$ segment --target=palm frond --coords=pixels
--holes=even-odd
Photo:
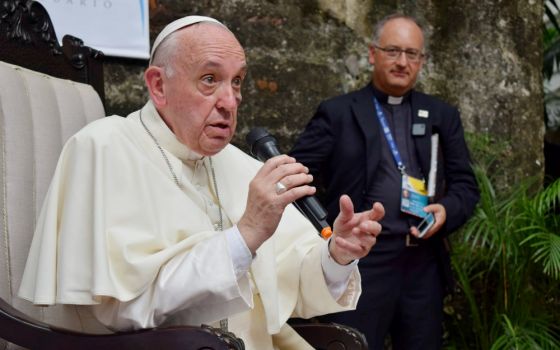
[[[546,3],[548,5],[554,6],[559,13],[560,11],[560,7],[555,0],[547,0]]]
[[[458,233],[453,236],[454,250],[452,265],[458,279],[462,300],[457,309],[466,318],[455,320],[456,329],[463,348],[476,349],[560,349],[560,335],[556,327],[560,314],[557,309],[560,283],[560,179],[544,189],[536,179],[521,180],[512,188],[495,187],[496,173],[487,162],[480,162],[474,168],[480,192],[480,200],[472,217]],[[490,154],[496,154],[496,144],[485,138],[476,141],[478,146],[491,147]],[[490,159],[487,153],[485,160]]]
[[[530,243],[530,247],[534,249],[534,252],[532,256],[534,262],[539,263],[540,262],[543,267],[543,272],[555,279],[560,280],[560,235],[553,233],[543,232],[530,235],[520,244]]]
[[[516,323],[510,319],[507,315],[502,314],[502,333],[492,345],[491,350],[530,349],[535,349],[550,350],[560,348],[560,343],[554,329],[548,323],[541,319],[535,319],[525,320],[520,323]]]
[[[560,280],[560,221],[558,213],[558,209],[560,209],[560,178],[539,192],[526,206],[527,226],[519,228],[519,232],[525,233],[527,236],[519,245],[528,244],[533,249],[532,260],[541,265],[545,274],[557,280]]]
[[[536,204],[540,214],[545,215],[548,211],[552,211],[560,207],[560,179],[557,179],[536,196],[534,200]]]
[[[560,26],[558,22],[556,14],[560,12],[560,7],[555,0],[547,0],[545,3],[545,14],[552,27],[551,29],[547,29],[543,22],[543,35],[545,43],[545,48],[543,62],[543,76],[549,81],[553,74],[560,63],[560,42],[557,35],[560,33]]]
[[[552,6],[555,7],[557,12],[559,11],[557,4],[553,1],[547,1],[545,5],[545,13],[547,17],[555,29],[559,32],[560,32],[560,27],[554,14],[554,12],[551,8]]]

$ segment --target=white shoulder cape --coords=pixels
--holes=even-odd
[[[161,266],[174,256],[190,249],[199,242],[216,233],[206,214],[188,197],[190,183],[184,192],[177,188],[158,150],[142,128],[135,112],[126,118],[112,116],[91,123],[71,138],[64,147],[40,215],[19,293],[21,297],[37,304],[50,305],[54,303],[88,305],[97,304],[102,296],[109,296],[122,301],[128,301],[140,295],[155,279]],[[275,234],[259,248],[251,270],[265,309],[268,331],[275,334],[290,316],[307,317],[354,308],[361,290],[358,273],[354,273],[348,290],[350,302],[345,307],[333,300],[325,284],[319,257],[319,246],[322,242],[313,227],[291,204],[286,210]],[[249,183],[262,164],[231,145],[212,158],[218,180],[222,207],[233,223],[237,223],[244,212]],[[172,163],[181,162],[176,158],[171,158]],[[147,105],[142,111],[150,111]]]

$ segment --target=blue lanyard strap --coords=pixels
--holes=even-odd
[[[404,175],[405,166],[402,160],[395,141],[392,134],[386,118],[384,114],[383,110],[381,106],[375,97],[373,98],[376,110],[376,114],[379,121],[381,125],[386,139],[389,145],[392,154],[398,169]]]

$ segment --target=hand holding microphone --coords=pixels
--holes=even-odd
[[[327,213],[318,200],[312,194],[295,200],[294,204],[310,221],[318,231],[323,238],[330,238],[332,231],[326,220]],[[278,149],[276,139],[263,128],[255,128],[247,135],[246,140],[250,148],[251,154],[263,162],[275,156],[282,155]],[[275,186],[276,192],[280,194],[286,190],[286,185],[281,182],[277,182]]]
[[[266,203],[280,203],[278,221],[272,226],[263,225],[259,222],[261,227],[275,230],[285,206],[291,202],[307,217],[324,238],[330,237],[333,233],[326,220],[327,212],[313,195],[314,191],[308,191],[311,187],[307,185],[311,179],[306,179],[307,169],[293,158],[281,154],[277,147],[275,138],[262,128],[255,128],[246,136],[252,155],[265,162],[250,186],[250,190],[255,181],[265,178],[271,188],[270,182],[275,183],[274,190],[274,196]],[[347,264],[368,254],[371,248],[376,243],[376,236],[381,232],[381,225],[377,222],[384,217],[384,207],[379,203],[375,203],[371,209],[360,213],[355,213],[352,201],[346,194],[340,198],[340,212],[334,223],[335,232],[329,246],[330,256],[340,264]],[[263,205],[250,200],[248,206],[262,210],[266,209]],[[257,220],[266,215],[257,215],[247,219]],[[291,179],[289,184],[281,182]],[[255,213],[254,209],[250,212]]]
[[[252,253],[256,252],[260,245],[273,235],[277,228],[286,206],[302,196],[315,194],[315,188],[308,185],[312,178],[307,172],[306,167],[296,162],[294,158],[285,155],[281,155],[268,160],[258,171],[249,184],[248,196],[245,210],[237,225],[238,229]],[[277,192],[278,187],[274,185],[280,182],[284,183],[287,189],[280,193]]]

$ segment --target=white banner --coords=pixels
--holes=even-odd
[[[101,51],[108,56],[114,56],[145,59],[149,59],[149,23],[148,0],[37,0],[47,9],[54,26],[58,40],[61,42],[64,35],[69,34],[83,40],[85,45],[89,46]]]

